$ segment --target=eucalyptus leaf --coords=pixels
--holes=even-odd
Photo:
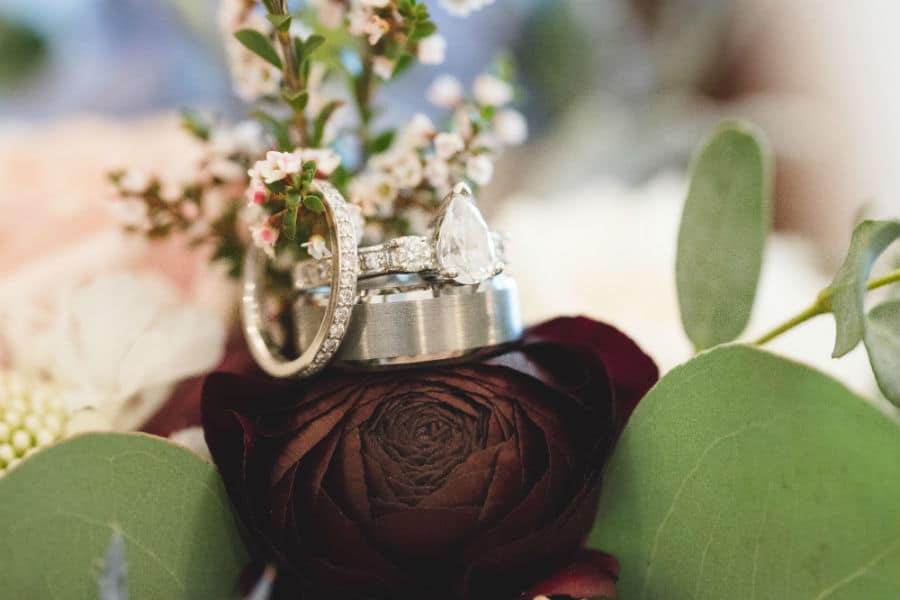
[[[749,320],[758,284],[766,237],[770,226],[771,158],[763,135],[745,122],[727,122],[720,125],[703,145],[693,162],[689,189],[679,231],[676,265],[677,289],[682,321],[686,333],[698,350],[733,340],[743,331]]]
[[[838,358],[848,353],[864,338],[866,326],[865,304],[866,286],[872,265],[885,249],[900,237],[900,221],[869,221],[861,222],[854,230],[847,256],[830,287],[831,293],[831,305],[836,324],[836,339],[832,356]]]
[[[756,598],[895,600],[900,593],[900,426],[834,380],[814,370],[753,348],[727,345],[701,355],[667,374],[639,404],[618,444],[604,481],[599,515],[589,545],[614,554],[620,560],[621,574],[617,587],[621,598],[632,600],[677,600],[695,598],[740,600]]]
[[[144,434],[106,434],[81,435],[32,455],[0,479],[0,597],[13,599],[50,598],[57,600],[97,598],[103,563],[114,531],[120,530],[128,563],[128,587],[132,598],[164,598],[168,600],[217,600],[233,597],[240,572],[248,560],[223,485],[214,467],[180,446]]]
[[[279,69],[283,68],[282,62],[270,39],[260,32],[254,29],[243,29],[234,33],[235,38],[255,54],[261,58]]]
[[[895,299],[876,306],[869,312],[866,325],[865,338],[865,344],[871,364],[879,386],[885,397],[895,405],[900,406],[900,299]]]

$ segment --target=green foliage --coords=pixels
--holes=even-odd
[[[324,106],[314,121],[313,132],[311,139],[311,143],[313,147],[317,147],[321,145],[323,140],[326,125],[328,121],[337,109],[343,105],[343,102],[335,100],[328,103]]]
[[[725,122],[718,127],[702,146],[692,165],[691,180],[679,231],[676,265],[676,281],[682,321],[685,331],[698,350],[733,340],[743,331],[749,320],[756,292],[770,220],[771,158],[763,135],[748,124],[737,122]]]
[[[302,112],[307,106],[309,99],[309,95],[307,91],[291,92],[285,91],[281,94],[283,98],[292,109],[297,112]]]
[[[286,207],[282,222],[282,230],[286,239],[293,241],[297,239],[297,230],[298,212],[301,201],[300,194],[292,193],[287,195],[286,203]]]
[[[47,44],[45,40],[38,32],[23,24],[0,18],[0,85],[19,83],[35,72],[42,64],[46,58],[47,52]]]
[[[860,223],[854,231],[848,254],[830,287],[831,293],[831,307],[836,323],[836,338],[833,354],[835,358],[845,355],[864,339],[866,327],[865,302],[867,282],[872,265],[885,249],[900,237],[900,221],[869,221]]]
[[[703,354],[666,375],[637,407],[617,447],[604,481],[601,508],[589,545],[617,555],[621,563],[620,596],[629,600],[705,598],[791,598],[887,600],[897,598],[900,580],[900,426],[834,380],[814,370],[752,348],[730,345]]]
[[[260,32],[253,29],[243,29],[234,33],[235,38],[255,54],[267,62],[279,69],[283,68],[282,62],[270,39]]]
[[[120,531],[128,564],[128,586],[133,598],[165,598],[169,600],[219,600],[232,596],[240,573],[247,559],[222,483],[214,467],[185,449],[158,438],[139,434],[92,434],[76,437],[34,454],[0,480],[0,537],[3,541],[0,564],[0,593],[5,598],[53,598],[58,600],[96,598],[104,560],[114,531]]]
[[[184,129],[197,138],[204,141],[208,141],[210,136],[211,129],[211,125],[198,114],[197,111],[187,109],[182,111],[182,125]]]
[[[290,15],[273,14],[268,14],[267,17],[268,19],[278,31],[284,32],[288,32],[291,26],[292,18]]]
[[[900,406],[900,299],[895,299],[876,306],[868,314],[864,341],[873,370],[880,388],[885,397],[895,405]]]
[[[304,196],[303,201],[303,205],[306,209],[316,213],[322,213],[324,210],[324,205],[322,197],[317,193],[311,192]]]
[[[283,151],[292,151],[294,146],[290,138],[289,128],[286,123],[276,118],[261,110],[256,110],[251,112],[250,116],[262,122],[262,123],[275,138],[278,150]]]
[[[369,154],[376,154],[384,152],[389,149],[392,144],[396,134],[395,130],[387,130],[379,134],[369,141],[367,150]]]

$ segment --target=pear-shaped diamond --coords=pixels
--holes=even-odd
[[[485,280],[493,275],[497,264],[497,252],[493,238],[484,219],[469,193],[454,193],[446,207],[438,232],[436,244],[436,257],[442,270],[447,273],[452,273],[456,282],[464,284],[474,284]]]

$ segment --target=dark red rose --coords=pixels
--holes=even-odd
[[[607,563],[600,566],[577,555],[596,514],[602,469],[630,410],[656,379],[656,366],[631,340],[613,328],[585,319],[561,319],[532,329],[521,344],[503,354],[475,363],[374,373],[327,372],[312,380],[285,381],[218,373],[208,377],[203,392],[203,419],[207,441],[251,542],[256,559],[278,565],[280,597],[386,599],[473,599],[514,600],[548,575],[536,594],[592,589],[607,595],[614,573]]]

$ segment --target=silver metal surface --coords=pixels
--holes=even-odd
[[[345,338],[332,363],[345,367],[370,368],[456,359],[491,350],[519,339],[522,334],[517,285],[511,276],[502,274],[476,285],[460,285],[430,282],[416,275],[393,275],[360,282],[358,302],[354,308]],[[311,341],[322,318],[326,289],[299,294],[295,306],[298,348],[305,348]]]

